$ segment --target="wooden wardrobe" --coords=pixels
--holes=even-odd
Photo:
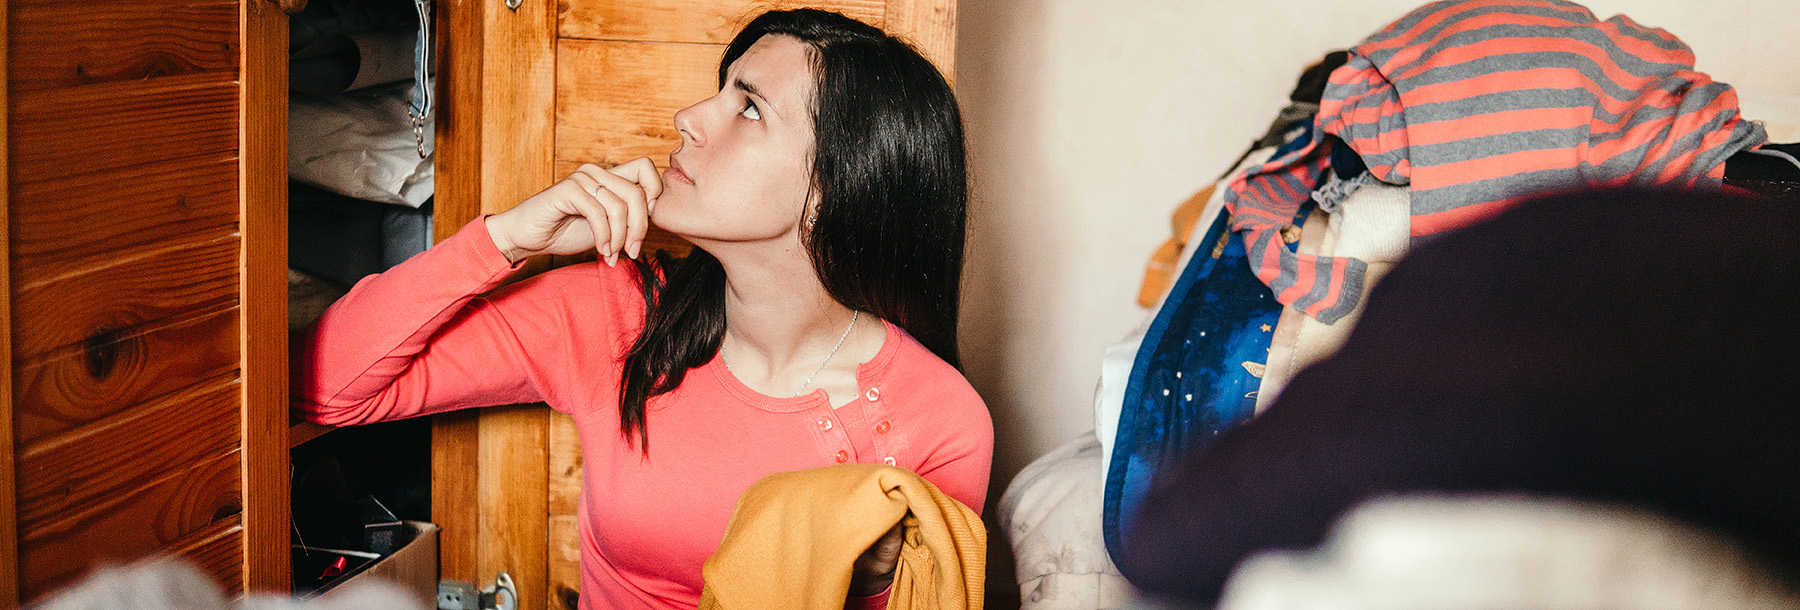
[[[194,560],[233,592],[289,590],[289,448],[323,430],[290,423],[288,410],[287,267],[287,16],[306,0],[11,0],[0,5],[0,64],[7,68],[0,156],[5,156],[0,276],[11,298],[0,300],[0,348],[11,354],[11,371],[0,383],[0,609],[31,603],[99,564],[170,552]],[[671,122],[674,111],[711,94],[722,45],[743,21],[772,5],[742,0],[542,0],[435,0],[438,67],[435,230],[440,240],[482,213],[500,211],[547,186],[582,162],[614,163],[645,155],[662,163],[678,141]],[[578,583],[574,512],[581,468],[572,424],[540,404],[475,410],[437,417],[432,426],[433,520],[441,526],[441,576],[487,585],[500,570],[512,574],[526,609],[571,607]],[[954,0],[830,0],[819,3],[908,37],[950,74],[955,28]],[[680,247],[665,235],[656,245]]]

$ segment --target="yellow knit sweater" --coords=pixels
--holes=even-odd
[[[983,603],[986,531],[976,513],[909,470],[887,466],[850,464],[768,475],[741,495],[720,547],[705,563],[700,610],[841,610],[845,605],[854,560],[899,521],[905,520],[905,535],[887,607],[894,610],[979,610]]]

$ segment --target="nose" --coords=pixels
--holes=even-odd
[[[682,139],[684,143],[691,143],[697,146],[704,143],[703,131],[698,121],[697,115],[705,101],[703,100],[678,111],[674,116],[674,125]]]

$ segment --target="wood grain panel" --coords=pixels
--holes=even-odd
[[[956,4],[954,0],[888,0],[884,17],[885,29],[889,34],[911,42],[929,60],[933,62],[950,82],[954,83],[954,69],[956,26]]]
[[[235,72],[237,59],[238,3],[228,0],[195,1],[89,0],[70,2],[63,0],[22,0],[11,3],[16,19],[12,34],[17,45],[35,51],[17,56],[8,73],[14,91],[32,91],[107,82],[140,80],[203,72]]]
[[[16,506],[12,374],[0,375],[0,608],[16,608],[20,603],[18,585],[17,528],[10,525],[16,523]],[[11,287],[9,240],[11,226],[10,209],[12,204],[10,172],[0,170],[0,288]],[[10,27],[0,27],[0,68],[10,69]],[[0,119],[0,165],[9,168],[8,120]],[[0,354],[12,354],[10,324],[0,324]],[[10,320],[10,288],[6,288],[9,298],[0,298],[0,319]],[[10,24],[10,2],[0,2],[0,24]],[[9,108],[9,87],[0,87],[0,108]]]
[[[237,350],[242,357],[242,463],[244,495],[244,554],[243,587],[251,591],[285,593],[292,589],[289,543],[291,505],[289,480],[288,403],[287,192],[288,18],[278,3],[253,0],[242,1],[244,45],[239,148],[242,152],[240,203],[242,239],[240,243],[243,330]]]
[[[441,242],[481,215],[482,167],[482,137],[484,133],[482,83],[489,3],[476,0],[438,0],[437,5],[437,88],[436,201],[432,215],[432,235]],[[481,413],[465,410],[432,416],[432,518],[442,530],[437,539],[437,571],[440,577],[477,584],[477,561],[482,510],[473,501],[479,480],[479,449],[481,445]]]
[[[435,45],[439,71],[436,81],[438,107],[435,111],[433,238],[437,241],[445,240],[481,214],[482,148],[482,83],[485,19],[484,4],[475,0],[438,0],[437,5],[437,35]],[[449,579],[449,549],[454,543],[450,528],[437,516],[432,517],[445,529],[440,541],[441,568]]]
[[[53,433],[141,405],[158,396],[190,387],[204,380],[238,376],[239,309],[233,308],[142,329],[141,335],[100,335],[90,344],[71,347],[15,364],[14,414],[19,443],[29,443]]]
[[[660,166],[667,166],[668,156],[680,143],[672,121],[676,112],[717,92],[715,68],[724,47],[711,45],[564,40],[558,43],[556,114],[556,160],[616,164],[647,155]]]
[[[432,511],[431,516],[441,529],[439,552],[440,578],[477,583],[478,532],[480,519],[479,506],[470,499],[476,497],[479,481],[479,411],[465,410],[434,415],[432,423]]]
[[[103,337],[136,334],[139,327],[232,307],[238,302],[238,239],[228,236],[206,242],[190,244],[122,259],[88,259],[90,266],[53,279],[39,278],[35,269],[23,269],[15,276],[22,284],[15,288],[13,327],[15,335],[14,360],[26,360],[60,349],[84,347]]]
[[[559,181],[573,174],[576,169],[581,166],[584,162],[558,159],[554,163],[553,177]],[[666,169],[666,163],[663,165],[658,165],[658,169]]]
[[[203,571],[212,575],[229,597],[235,596],[243,591],[244,561],[243,527],[237,515],[204,528],[164,548],[159,553],[183,558],[194,563]]]
[[[169,246],[229,235],[237,231],[237,160],[227,153],[205,158],[189,157],[142,166],[128,167],[101,175],[88,175],[46,180],[29,177],[17,184],[13,200],[16,216],[12,232],[12,263],[22,273],[14,279],[24,285],[69,273],[71,269],[94,265],[93,259],[114,260]]]
[[[508,571],[521,591],[546,591],[548,584],[547,482],[548,456],[548,407],[538,404],[492,408],[482,411],[480,425],[482,438],[479,449],[479,486],[475,500],[481,509],[478,558],[482,579],[501,570]],[[520,610],[544,610],[549,607],[547,599],[527,595],[520,600]]]
[[[552,183],[553,115],[556,88],[555,1],[529,0],[512,12],[501,3],[470,0],[442,0],[438,1],[439,99],[436,158],[437,176],[434,214],[435,238],[443,240],[480,215],[508,209]]]
[[[179,158],[231,156],[238,147],[237,114],[238,87],[229,74],[202,73],[140,81],[114,82],[81,87],[14,94],[13,101],[11,166],[16,176],[34,181],[117,170]]]
[[[881,0],[818,0],[804,3],[733,0],[584,0],[577,2],[564,2],[559,27],[559,35],[566,38],[725,44],[749,21],[767,10],[804,6],[838,12],[882,28],[885,2]]]
[[[39,523],[102,501],[201,460],[231,452],[239,444],[239,405],[241,384],[234,380],[220,380],[166,396],[152,403],[23,446],[18,456],[20,520]]]
[[[288,435],[288,441],[290,449],[304,444],[337,429],[336,427],[326,426],[305,421],[289,424]]]
[[[549,562],[549,588],[547,594],[550,608],[557,610],[578,610],[578,603],[580,587],[580,539],[577,516],[573,514],[551,514],[549,518],[550,553]]]
[[[439,98],[435,235],[442,240],[482,213],[504,211],[552,183],[557,58],[555,0],[525,0],[515,12],[499,1],[439,0]],[[547,408],[542,405],[483,410],[472,419],[460,416],[438,417],[433,426],[433,516],[443,526],[440,551],[442,575],[486,585],[500,569],[508,571],[522,592],[521,610],[543,610],[546,575],[545,503]]]
[[[20,566],[23,597],[32,597],[67,583],[88,567],[102,562],[129,560],[167,546],[219,522],[237,519],[241,507],[239,455],[236,451],[196,464],[191,468],[100,503],[41,522],[22,521]]]
[[[577,511],[582,485],[583,470],[579,435],[574,420],[569,415],[559,412],[551,412],[549,418],[548,457],[549,461],[548,500],[547,511],[553,515],[574,515]]]

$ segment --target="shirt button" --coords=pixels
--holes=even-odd
[[[886,434],[891,428],[890,422],[885,420],[878,423],[875,427],[875,432],[879,434]]]
[[[821,418],[818,422],[818,426],[820,430],[824,431],[828,431],[832,429],[833,425],[829,419]]]
[[[889,466],[895,466],[896,462],[895,458],[891,457],[887,457],[883,459],[883,463]]]
[[[880,397],[880,392],[878,388],[872,387],[865,391],[865,397],[868,401],[873,402],[878,401]]]
[[[836,462],[841,464],[846,463],[849,457],[847,451],[843,450],[839,450],[835,456]]]

